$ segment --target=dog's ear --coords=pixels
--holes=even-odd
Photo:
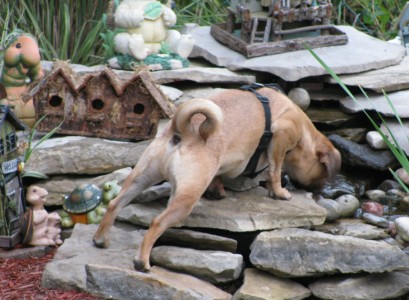
[[[328,179],[333,177],[340,171],[341,167],[341,156],[339,152],[336,148],[331,145],[331,147],[328,146],[330,145],[323,145],[323,147],[320,147],[317,151],[317,156],[320,162],[321,163],[325,165],[327,170],[328,175]]]

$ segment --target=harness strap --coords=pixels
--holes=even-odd
[[[267,97],[263,96],[255,90],[262,87],[268,87],[276,90],[282,93],[284,93],[278,84],[267,84],[265,85],[257,83],[252,83],[254,84],[241,86],[240,89],[252,92],[262,104],[264,109],[265,119],[265,129],[258,146],[255,152],[250,159],[248,164],[242,174],[240,174],[250,178],[254,178],[263,171],[268,167],[266,167],[256,172],[256,170],[261,154],[266,151],[270,142],[272,137],[271,126],[271,112],[269,106],[269,100]]]

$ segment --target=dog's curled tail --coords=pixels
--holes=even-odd
[[[221,108],[213,102],[206,99],[196,98],[187,101],[180,106],[176,112],[173,118],[172,123],[172,128],[177,132],[183,134],[189,127],[190,121],[193,115],[198,114],[203,114],[206,118],[204,122],[200,125],[199,130],[199,134],[204,141],[206,141],[210,135],[211,135],[219,129],[223,120],[223,114]]]

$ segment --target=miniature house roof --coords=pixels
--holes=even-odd
[[[24,123],[18,119],[18,118],[13,112],[9,106],[4,105],[0,105],[0,127],[6,120],[8,121],[14,126],[16,130],[26,130],[28,129]]]
[[[77,93],[88,84],[89,81],[94,78],[100,76],[105,76],[111,85],[117,96],[121,96],[129,85],[133,83],[137,80],[141,80],[145,86],[157,103],[166,117],[171,118],[175,111],[173,104],[166,98],[151,78],[148,72],[145,71],[137,73],[131,73],[125,76],[118,75],[108,68],[106,68],[101,71],[84,74],[83,75],[75,73],[67,62],[61,61],[56,61],[53,65],[52,69],[29,93],[25,98],[29,99],[34,97],[47,83],[59,76],[63,78],[67,85],[71,88],[73,92]]]

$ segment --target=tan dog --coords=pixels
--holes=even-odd
[[[218,189],[219,194],[224,194],[218,182],[220,176],[235,178],[242,173],[256,149],[265,127],[265,118],[263,106],[253,93],[240,90],[228,90],[213,96],[212,101],[203,99],[193,99],[181,105],[173,118],[161,135],[152,141],[125,182],[119,195],[110,202],[108,210],[99,226],[93,240],[96,246],[105,248],[108,244],[108,234],[118,212],[141,192],[147,188],[164,180],[168,180],[173,186],[167,209],[154,219],[145,236],[134,262],[136,269],[147,271],[150,267],[149,259],[151,250],[156,240],[166,229],[179,223],[186,219],[207,188]],[[281,184],[281,169],[285,170],[291,179],[305,186],[318,185],[338,171],[341,163],[339,153],[325,136],[318,132],[308,117],[286,96],[272,89],[262,88],[257,92],[269,98],[272,118],[271,122],[272,140],[266,153],[260,158],[259,167],[268,166],[270,181],[269,189],[271,194],[280,199],[291,199],[291,194]]]

